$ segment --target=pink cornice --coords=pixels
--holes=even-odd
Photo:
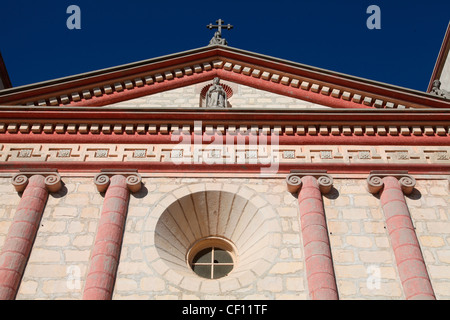
[[[384,135],[386,136],[377,135],[369,136],[365,134],[359,136],[351,135],[347,136],[340,134],[335,136],[331,135],[309,134],[307,133],[303,135],[296,134],[292,135],[283,134],[277,138],[278,145],[358,145],[371,146],[382,145],[391,146],[395,145],[400,146],[412,146],[416,145],[421,146],[450,146],[450,135],[441,136],[433,135],[432,137],[424,135],[418,136]],[[179,144],[178,136],[175,137],[171,134],[119,134],[113,133],[105,134],[101,132],[97,134],[72,134],[68,133],[38,134],[24,134],[19,132],[17,133],[7,133],[0,135],[0,139],[1,143],[53,143],[68,144],[72,143],[119,144]],[[205,143],[215,142],[225,144],[229,141],[226,135],[214,138],[210,136],[206,135],[202,137]],[[249,135],[233,135],[231,139],[247,144],[251,143]],[[183,141],[194,143],[196,137],[192,134],[190,138]],[[269,136],[263,140],[269,144],[272,144],[272,138]],[[260,137],[256,137],[252,142],[259,142]]]
[[[163,109],[151,110],[129,109],[125,110],[83,107],[62,108],[58,107],[0,107],[0,143],[122,143],[126,144],[141,143],[174,144],[179,142],[171,137],[173,133],[187,135],[193,140],[200,135],[209,140],[217,133],[216,139],[226,139],[226,136],[240,137],[246,141],[254,134],[258,139],[262,133],[270,143],[270,136],[276,134],[280,144],[343,145],[423,145],[446,146],[450,145],[450,113],[437,109],[382,110],[374,109],[330,109],[297,111],[293,110],[263,110],[257,111],[240,109]]]
[[[237,120],[244,121],[257,121],[261,125],[268,121],[280,123],[280,121],[322,121],[333,122],[342,124],[354,121],[361,121],[360,125],[382,121],[391,122],[398,125],[402,121],[417,122],[418,125],[431,125],[441,121],[443,125],[447,125],[450,120],[450,114],[447,110],[433,109],[384,110],[376,109],[353,109],[349,110],[337,109],[306,109],[302,110],[292,109],[232,109],[180,108],[128,108],[124,109],[116,108],[69,106],[62,108],[58,107],[0,106],[1,122],[8,121],[21,121],[25,119],[29,122],[49,121],[53,122],[62,121],[73,123],[80,123],[84,122],[91,123],[114,121],[119,121],[124,124],[130,122],[140,121],[147,123],[152,120],[165,121],[173,121],[177,119],[180,123],[184,121],[206,121],[210,120],[216,123],[223,121]]]

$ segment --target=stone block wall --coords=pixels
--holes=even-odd
[[[232,108],[261,108],[288,109],[323,108],[328,108],[328,107],[297,99],[280,95],[227,81],[220,81],[233,89],[233,94],[228,100]],[[140,107],[157,108],[168,107],[185,108],[200,107],[200,93],[204,87],[212,83],[212,81],[197,84],[150,95],[109,105],[109,107],[132,108]]]
[[[362,180],[335,180],[334,189],[324,200],[326,210],[333,256],[333,260],[341,299],[387,299],[404,299],[392,249],[390,245],[380,201],[377,197],[367,192],[366,181]]]
[[[130,198],[113,299],[309,299],[308,288],[297,198],[287,191],[285,177],[260,179],[254,178],[151,178],[144,175],[144,187]],[[234,274],[218,280],[206,280],[171,268],[161,257],[155,242],[159,218],[170,205],[191,194],[208,191],[231,192],[244,198],[258,209],[258,214],[270,222],[269,239],[260,247],[255,246],[255,250],[267,250],[267,256],[257,259],[255,265],[246,265],[244,271],[237,260]],[[333,189],[323,199],[339,299],[405,299],[379,198],[367,192],[367,182],[363,177],[349,178],[334,177]],[[36,239],[19,288],[17,299],[81,299],[104,197],[96,188],[91,177],[71,177],[62,175],[64,186],[60,192],[50,194],[40,223]],[[417,183],[412,194],[405,197],[437,299],[450,299],[450,220],[448,180],[444,178],[416,177]],[[6,177],[0,179],[1,200],[0,211],[0,248],[2,247],[20,197],[11,184],[10,178]],[[251,226],[253,217],[245,223]]]

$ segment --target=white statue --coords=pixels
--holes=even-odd
[[[213,83],[208,90],[206,94],[206,107],[219,108],[226,108],[227,104],[227,95],[225,91],[222,86],[222,85],[219,84],[220,80],[217,76],[215,79],[214,77]]]

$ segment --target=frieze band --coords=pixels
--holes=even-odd
[[[99,145],[79,144],[0,144],[0,161],[5,163],[24,162],[42,163],[103,162],[144,162],[158,163],[171,162],[178,164],[203,164],[262,163],[266,164],[275,163],[331,163],[354,164],[359,163],[388,164],[392,163],[411,164],[450,164],[450,154],[446,146],[340,146],[318,145],[314,146],[280,145],[269,143],[265,145],[220,145],[215,142],[208,145],[196,144],[189,145],[167,144],[124,144],[120,145],[104,144]]]

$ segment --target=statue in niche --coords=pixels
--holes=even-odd
[[[219,84],[221,78],[215,77],[213,81],[213,83],[208,90],[206,94],[206,107],[217,108],[226,108],[227,106],[227,95],[225,91],[222,86],[222,85]]]

